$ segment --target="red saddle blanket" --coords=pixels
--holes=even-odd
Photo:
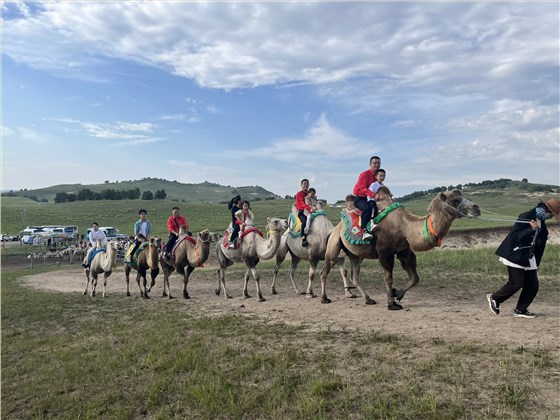
[[[171,253],[171,257],[174,261],[175,255],[175,251],[179,244],[185,240],[189,241],[190,242],[194,245],[196,245],[196,241],[192,236],[188,235],[185,234],[185,235],[180,236],[175,243],[172,249]]]
[[[255,233],[259,234],[262,238],[264,238],[264,234],[258,229],[254,227],[250,227],[246,229],[245,230],[245,231],[239,234],[239,239],[241,239],[250,233]],[[229,230],[226,230],[222,241],[222,244],[224,248],[228,248],[229,246],[229,240],[230,234]],[[236,249],[240,246],[240,242],[236,241],[234,250],[235,249]]]
[[[363,240],[362,237],[364,233],[363,229],[361,227],[361,216],[362,212],[358,209],[355,209],[351,211],[345,209],[340,212],[342,220],[345,222],[345,229],[344,233],[345,237],[350,243],[355,244],[370,244],[372,240]]]

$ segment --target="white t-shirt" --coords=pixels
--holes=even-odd
[[[107,238],[105,234],[102,230],[92,230],[89,235],[89,239],[93,247],[96,248],[97,246],[97,240],[101,240],[102,242],[102,246],[106,246],[107,244]]]
[[[148,237],[147,228],[148,224],[146,220],[145,222],[141,222],[140,230],[139,232],[147,238]]]

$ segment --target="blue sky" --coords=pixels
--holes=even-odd
[[[188,183],[208,181],[233,186],[259,185],[281,196],[298,192],[300,178],[309,178],[321,198],[334,202],[351,192],[360,172],[368,168],[369,156],[379,155],[387,172],[386,183],[397,197],[422,189],[502,178],[526,179],[535,183],[560,184],[559,101],[559,3],[448,3],[308,2],[304,3],[126,2],[64,2],[2,2],[2,190],[31,189],[66,183],[88,184],[154,177]]]

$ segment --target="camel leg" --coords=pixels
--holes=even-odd
[[[246,288],[248,277],[249,272],[251,272],[255,281],[256,285],[257,294],[258,298],[258,302],[265,302],[266,300],[263,296],[260,287],[260,277],[256,268],[253,264],[249,269],[246,274],[245,289],[244,293],[246,293]]]
[[[88,293],[89,286],[90,280],[90,270],[88,269],[85,270],[86,278],[86,287],[83,293],[83,295],[87,295]]]
[[[151,269],[151,273],[150,271],[151,277],[151,282],[150,286],[147,291],[149,293],[155,284],[155,280],[159,273],[159,267],[154,268],[156,269]]]
[[[131,296],[129,288],[129,276],[131,271],[131,267],[129,265],[125,264],[125,271],[126,289],[126,296]]]
[[[251,271],[250,272],[251,268],[249,267],[246,272],[244,276],[244,280],[243,295],[245,298],[251,298],[251,297],[248,293],[248,282]]]
[[[166,263],[162,263],[162,266],[164,274],[163,290],[162,297],[166,297],[166,295],[169,299],[173,299],[173,297],[170,292],[169,279],[170,275],[174,270],[174,268],[170,266]]]
[[[139,268],[137,272],[136,280],[140,291],[140,296],[146,299],[150,298],[147,294],[146,285],[147,287],[147,283],[146,274],[147,276],[146,270],[143,270]],[[141,286],[140,280],[142,280],[142,284]]]
[[[218,271],[218,287],[215,291],[216,295],[220,295],[220,290],[223,290],[224,296],[227,300],[232,298],[228,293],[226,288],[225,275],[225,271],[227,267],[228,266],[234,264],[230,262],[230,264],[224,266],[219,268]]]
[[[344,265],[344,258],[342,257],[338,257],[336,263],[339,268],[340,273],[343,280],[345,293],[345,297],[348,298],[356,298],[355,294],[350,290],[356,287],[354,285],[350,286],[348,283],[348,272]],[[353,275],[353,271],[352,269],[351,275]]]
[[[105,298],[107,297],[106,291],[107,281],[108,277],[110,276],[112,272],[110,271],[104,273],[103,290],[103,291],[102,295],[104,299]]]
[[[400,304],[396,303],[394,299],[393,284],[394,255],[393,251],[388,251],[382,252],[379,256],[379,261],[384,271],[384,278],[386,286],[387,294],[388,310],[399,310],[403,308]]]
[[[303,295],[304,293],[299,291],[299,290],[296,283],[295,276],[296,271],[301,259],[291,252],[290,251],[291,257],[291,264],[289,270],[289,277],[290,279],[295,292],[298,295]],[[310,292],[308,286],[308,290],[307,293],[308,297],[317,297],[315,296],[314,296],[312,291]]]
[[[98,274],[95,272],[93,272],[91,273],[92,277],[92,289],[90,295],[91,297],[95,297],[96,291],[97,282],[97,278]]]
[[[362,288],[359,283],[359,278],[361,270],[361,265],[363,261],[363,258],[354,255],[349,253],[347,254],[352,266],[352,282],[357,289],[365,300],[366,305],[371,305],[376,304],[376,301],[370,298],[370,297]]]
[[[276,263],[274,267],[273,274],[273,279],[271,285],[271,294],[277,294],[275,286],[276,281],[278,273],[280,269],[281,265],[285,259],[288,249],[285,237],[281,238],[281,243],[276,255]],[[294,289],[295,287],[296,294],[300,294],[299,290],[298,290],[296,285],[294,283]]]
[[[309,262],[309,266],[308,285],[306,293],[306,297],[309,298],[314,298],[317,296],[313,293],[312,284],[313,282],[315,277],[316,269],[318,264],[318,260],[314,259],[310,259]],[[292,262],[293,273],[295,273],[295,270],[297,266],[297,262],[298,264],[300,260],[296,261],[295,268]],[[291,273],[292,275],[292,269],[291,271],[290,275]]]
[[[413,287],[417,285],[420,280],[417,271],[417,263],[416,256],[412,250],[408,249],[396,255],[401,263],[401,267],[406,271],[409,277],[409,281],[406,286],[403,290],[393,290],[393,296],[399,301],[403,298],[406,291]]]
[[[194,271],[195,268],[189,265],[187,266],[186,275],[183,268],[183,284],[184,286],[183,291],[183,295],[184,299],[190,299],[190,295],[188,293],[187,288],[190,274]]]

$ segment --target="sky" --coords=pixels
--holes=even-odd
[[[153,177],[186,183],[212,182],[232,186],[259,185],[282,197],[299,191],[301,178],[308,178],[320,197],[334,203],[351,193],[360,173],[368,169],[370,156],[379,155],[387,174],[385,183],[397,197],[419,190],[505,178],[560,186],[559,70],[560,6],[557,2],[486,2],[482,3],[406,2],[135,2],[14,2],[2,2],[2,190],[34,189],[60,184],[93,184]]]

